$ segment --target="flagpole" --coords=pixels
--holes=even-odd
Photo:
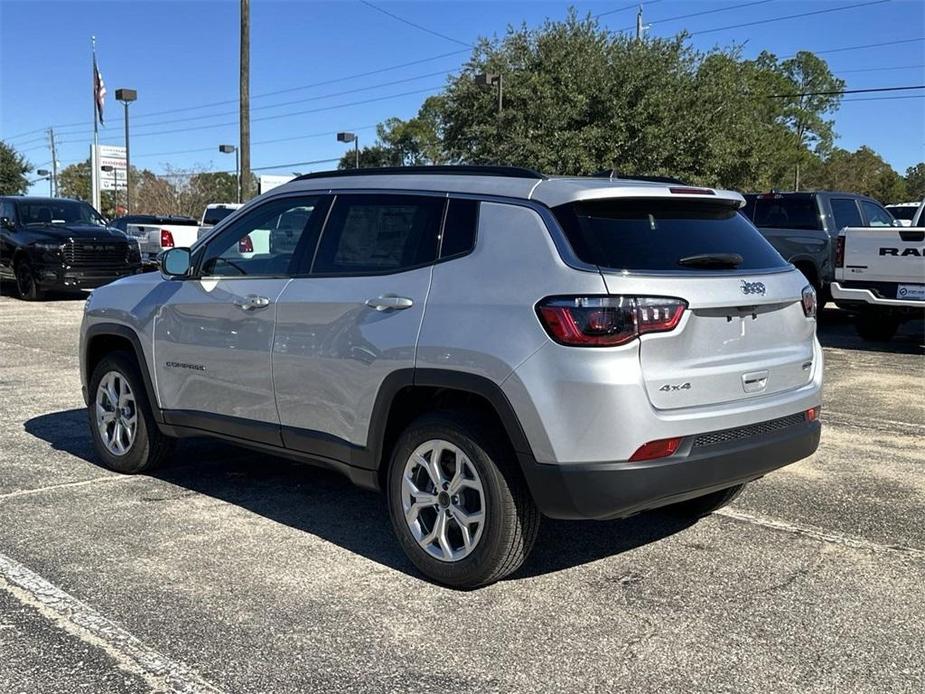
[[[100,191],[98,156],[98,126],[96,73],[98,69],[96,64],[95,49],[95,36],[91,36],[92,58],[91,83],[91,88],[93,123],[93,145],[91,151],[91,183],[92,205],[98,212],[101,206]]]

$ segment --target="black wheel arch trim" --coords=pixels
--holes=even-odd
[[[82,357],[83,361],[81,367],[86,375],[87,384],[92,375],[89,368],[90,346],[95,338],[102,337],[115,337],[126,339],[132,346],[135,358],[141,373],[147,397],[155,420],[160,424],[165,422],[164,415],[158,404],[159,403],[145,355],[141,342],[136,332],[128,326],[116,323],[97,323],[92,325],[87,329],[85,337],[85,349]],[[84,396],[89,397],[89,392]]]

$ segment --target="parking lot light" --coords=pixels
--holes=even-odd
[[[133,102],[137,99],[137,91],[133,89],[119,88],[115,93],[117,100],[122,102],[124,106],[124,133],[126,160],[126,213],[131,214],[131,197],[132,191],[130,171],[130,153],[129,130],[129,104]]]
[[[44,169],[40,169],[35,172],[40,176],[46,178],[49,182],[49,196],[53,198],[53,183],[52,172],[48,170]]]
[[[240,170],[239,155],[239,149],[235,145],[224,144],[219,146],[219,152],[228,154],[233,153],[235,154],[236,189],[236,198],[235,202],[240,203],[242,195]]]
[[[475,83],[480,86],[492,86],[497,84],[498,88],[498,113],[501,114],[503,109],[503,77],[501,74],[489,73],[481,73],[475,76]]]
[[[354,142],[355,148],[355,168],[359,169],[358,135],[351,132],[338,132],[336,141],[346,143]]]

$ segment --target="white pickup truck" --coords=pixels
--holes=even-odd
[[[189,247],[196,241],[198,234],[198,221],[189,217],[173,216],[160,216],[153,215],[147,220],[127,224],[125,230],[126,235],[138,241],[143,261],[149,262],[155,260],[160,253],[168,248],[179,247]]]
[[[831,285],[832,298],[839,307],[857,314],[856,328],[861,337],[867,340],[890,340],[903,321],[925,318],[925,227],[875,227],[861,228],[847,227],[840,232],[836,242],[835,280]]]
[[[240,208],[243,205],[239,203],[211,203],[206,206],[199,224],[197,237],[200,238],[209,233],[214,226]]]

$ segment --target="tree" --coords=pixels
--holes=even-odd
[[[750,188],[767,186],[791,166],[783,155],[792,141],[784,101],[770,96],[793,91],[787,72],[773,56],[765,55],[761,60],[743,61],[738,48],[705,52],[694,51],[685,33],[669,39],[651,38],[639,41],[605,30],[593,18],[579,19],[572,11],[563,22],[548,21],[539,29],[510,28],[502,39],[481,39],[463,71],[451,80],[437,107],[445,158],[455,162],[515,164],[561,174],[587,174],[611,168],[627,175],[657,174],[678,176],[692,182]],[[499,113],[496,90],[476,83],[475,76],[482,73],[502,74],[504,81],[504,107]]]
[[[0,195],[12,195],[23,194],[29,189],[29,182],[27,176],[33,169],[32,165],[28,163],[24,157],[11,146],[0,140]]]
[[[377,140],[375,144],[361,149],[359,155],[361,168],[388,166],[408,166],[444,163],[442,140],[439,133],[440,125],[440,97],[429,97],[424,103],[416,116],[406,121],[395,117],[388,119],[377,126]],[[338,169],[350,169],[356,167],[356,155],[352,150],[344,154],[338,165]]]
[[[907,198],[906,182],[883,158],[866,145],[853,152],[836,147],[824,161],[819,172],[806,181],[815,187],[865,194],[884,203],[898,202]]]
[[[922,200],[925,196],[925,162],[920,162],[914,166],[907,168],[905,178],[907,197],[914,200]]]
[[[792,132],[794,143],[794,190],[799,190],[801,167],[811,161],[813,153],[823,157],[831,150],[835,137],[834,121],[825,117],[837,109],[846,83],[832,74],[826,62],[811,52],[800,51],[794,57],[780,63],[780,71],[789,83],[789,91],[778,97],[784,105],[784,121]]]

